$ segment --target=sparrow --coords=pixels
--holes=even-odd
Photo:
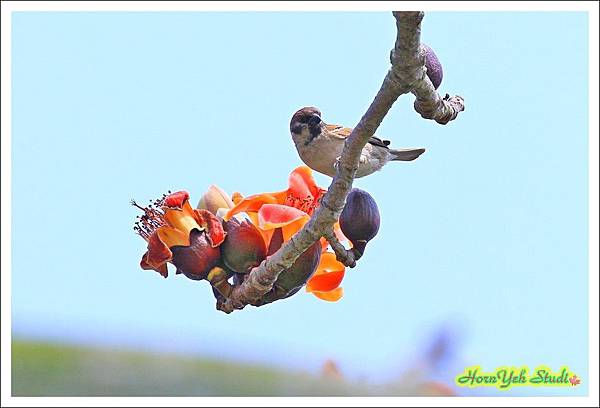
[[[346,140],[351,133],[352,129],[337,125],[327,124],[322,121],[319,109],[312,107],[305,107],[294,113],[290,122],[290,132],[299,155],[303,162],[317,172],[333,177],[336,173],[336,168]],[[389,148],[390,141],[381,139],[373,135],[362,150],[358,169],[355,174],[356,178],[367,176],[380,169],[390,161],[412,161],[419,157],[426,149],[422,148],[398,149]]]

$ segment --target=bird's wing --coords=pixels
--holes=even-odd
[[[325,127],[328,132],[335,137],[342,139],[346,138],[351,134],[352,130],[351,128],[347,128],[339,125],[331,124],[326,124]]]
[[[338,125],[330,124],[326,124],[325,127],[328,132],[332,135],[341,139],[347,138],[351,133],[353,129],[345,127]],[[381,139],[373,135],[368,141],[372,145],[381,147],[388,148],[390,141]]]
[[[375,136],[372,136],[367,142],[373,145],[382,147],[387,148],[391,142],[388,140],[383,140]]]

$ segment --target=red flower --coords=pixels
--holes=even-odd
[[[167,194],[146,207],[131,202],[143,212],[133,229],[148,242],[147,251],[143,256],[140,264],[143,269],[152,269],[167,277],[167,262],[173,263],[177,268],[177,273],[182,273],[191,279],[208,279],[215,288],[223,294],[232,288],[226,281],[233,275],[235,279],[241,280],[269,254],[273,253],[303,227],[318,206],[325,190],[316,185],[309,167],[302,166],[295,169],[290,175],[287,189],[279,192],[258,194],[244,198],[238,193],[233,194],[232,201],[219,187],[211,186],[198,205],[203,209],[193,209],[189,203],[189,194],[184,191]],[[333,253],[327,252],[328,242],[323,239],[302,254],[294,264],[280,275],[272,290],[261,302],[268,302],[290,296],[306,284],[306,291],[324,300],[337,301],[343,296],[343,289],[339,286],[345,274],[345,266],[337,261]],[[241,212],[246,212],[252,223],[230,219]],[[334,230],[340,239],[345,239],[337,222]],[[231,236],[227,242],[221,214],[225,225]]]
[[[177,268],[178,273],[182,273],[193,279],[202,279],[206,278],[210,270],[216,266],[220,258],[220,251],[219,246],[223,241],[226,235],[218,218],[207,210],[192,209],[189,203],[189,194],[183,190],[162,197],[145,208],[132,201],[133,205],[144,211],[143,215],[138,217],[134,230],[148,242],[148,250],[142,257],[140,264],[143,269],[149,269],[157,271],[164,277],[168,277],[167,262],[173,263]]]
[[[295,169],[290,175],[287,189],[279,192],[257,194],[244,198],[238,193],[234,193],[232,198],[235,205],[225,216],[226,220],[241,212],[245,212],[262,233],[267,249],[271,246],[274,231],[278,229],[282,231],[283,242],[287,241],[304,226],[318,205],[320,199],[326,190],[317,186],[313,178],[311,169],[306,166],[302,166]],[[342,297],[343,289],[339,286],[343,278],[345,269],[344,265],[336,260],[334,254],[326,251],[327,245],[326,241],[322,240],[323,251],[319,265],[311,278],[307,282],[306,290],[323,300],[336,301]],[[336,234],[342,235],[336,222]]]

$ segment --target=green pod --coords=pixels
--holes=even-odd
[[[221,250],[223,263],[232,271],[238,273],[249,273],[253,268],[258,266],[265,259],[267,250],[264,240],[259,230],[253,224],[246,220],[242,221],[233,218],[228,221],[223,221],[223,227],[226,234],[225,240],[221,245]]]

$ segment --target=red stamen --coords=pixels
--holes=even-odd
[[[310,197],[301,198],[290,195],[288,195],[284,203],[285,205],[293,207],[305,212],[310,216],[318,205],[318,201],[312,197],[308,196]]]

